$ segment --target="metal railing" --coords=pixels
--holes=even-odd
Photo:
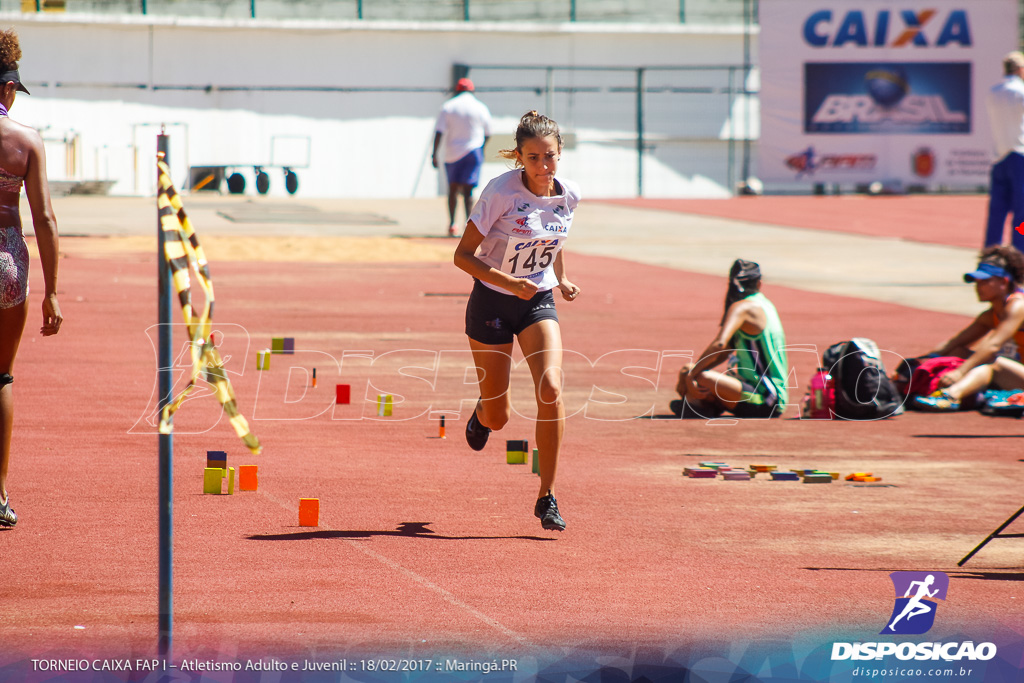
[[[362,20],[453,21],[613,22],[728,24],[743,23],[745,15],[753,12],[758,0],[298,0],[221,0],[217,2],[206,0],[0,0],[0,11],[45,12],[226,18]]]
[[[472,76],[479,96],[489,107],[493,116],[517,119],[528,109],[537,109],[558,121],[567,138],[566,145],[572,149],[588,148],[585,157],[606,169],[600,174],[617,187],[633,185],[637,196],[664,194],[668,188],[653,186],[644,169],[671,169],[671,175],[683,179],[704,178],[731,192],[752,174],[752,145],[757,139],[755,102],[758,95],[753,65],[739,65],[616,67],[489,65],[456,65],[455,74]]]

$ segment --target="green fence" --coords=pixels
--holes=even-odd
[[[455,75],[470,75],[476,85],[478,97],[488,105],[492,115],[517,119],[530,108],[541,111],[557,121],[566,135],[566,144],[582,162],[602,169],[601,176],[617,188],[634,186],[636,196],[672,196],[677,192],[660,184],[666,177],[709,182],[732,191],[752,174],[754,145],[759,125],[756,105],[758,91],[754,66],[738,64],[683,67],[546,67],[511,65],[456,65]],[[512,139],[497,144],[513,144]]]

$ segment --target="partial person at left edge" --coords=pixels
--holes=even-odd
[[[30,94],[21,81],[18,66],[22,53],[16,31],[10,29],[0,32],[0,168],[0,526],[13,527],[19,519],[11,506],[7,485],[13,417],[13,367],[28,315],[28,280],[29,254],[23,231],[19,209],[21,188],[23,184],[31,212],[36,242],[43,270],[44,292],[42,298],[42,336],[55,335],[61,327],[62,318],[56,294],[58,247],[58,234],[47,181],[44,146],[41,136],[35,129],[12,121],[8,115],[18,92]]]
[[[472,192],[479,183],[485,145],[491,134],[492,122],[489,109],[474,96],[475,86],[469,78],[460,78],[456,84],[454,97],[445,102],[437,118],[433,145],[432,164],[435,169],[440,167],[438,155],[444,138],[444,164],[448,188],[449,236],[458,236],[458,227],[455,217],[460,197],[462,197],[467,222],[472,212],[473,205]]]

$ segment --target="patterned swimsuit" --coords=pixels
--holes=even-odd
[[[13,307],[21,304],[26,300],[28,292],[28,278],[29,254],[21,226],[0,227],[0,309]],[[23,178],[11,174],[0,167],[0,191],[20,193]]]

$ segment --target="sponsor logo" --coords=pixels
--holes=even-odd
[[[895,603],[891,614],[880,634],[885,635],[920,635],[931,629],[934,623],[937,605],[936,600],[945,600],[949,585],[949,577],[943,572],[923,572],[901,571],[891,573],[890,577],[896,593]],[[997,645],[987,642],[976,644],[972,641],[958,642],[834,642],[831,653],[831,660],[881,660],[894,655],[898,660],[937,661],[985,661],[993,659],[997,653]]]
[[[910,9],[898,10],[885,9],[872,13],[853,9],[840,16],[827,9],[815,12],[808,16],[803,25],[803,37],[806,43],[814,47],[841,47],[845,45],[898,48],[907,46],[940,48],[948,45],[973,46],[967,10],[952,10],[943,15],[933,8],[916,11]]]
[[[528,219],[527,217],[523,217],[515,220],[515,223],[521,227],[525,227],[527,225]]]
[[[787,167],[796,172],[796,178],[800,178],[805,175],[813,175],[816,170],[827,171],[867,171],[875,168],[877,161],[876,154],[826,154],[817,159],[814,147],[809,147],[804,151],[786,158],[785,163]]]
[[[892,615],[887,626],[880,632],[884,634],[924,634],[933,626],[937,605],[935,599],[945,600],[949,583],[948,576],[941,572],[894,572],[890,574],[897,596]]]
[[[553,213],[558,216],[565,216],[566,207],[563,205],[558,205],[553,208]]]
[[[503,323],[502,319],[498,318],[493,320],[485,322],[485,325],[494,329],[498,330],[503,329]]]
[[[521,251],[525,249],[529,249],[540,246],[542,247],[549,246],[555,246],[559,244],[559,238],[546,239],[528,240],[515,245],[515,251]]]
[[[516,206],[516,211],[520,213],[524,213],[529,211],[531,207],[530,203],[524,202]]]
[[[950,62],[882,63],[835,62],[831,63],[805,63],[804,68],[804,133],[843,133],[900,134],[927,133],[962,134],[971,132],[971,65],[967,62]]]
[[[968,660],[973,661],[993,659],[997,653],[997,648],[994,643],[986,642],[975,645],[972,641],[939,643],[938,642],[906,643],[880,642],[833,643],[831,660],[880,660],[893,655],[902,660],[935,661],[939,660],[948,661]]]
[[[564,234],[567,234],[568,230],[568,227],[559,223],[550,223],[545,226],[545,230],[549,232]]]
[[[533,231],[530,229],[516,227],[511,229],[511,233],[522,235],[532,235]]]
[[[914,151],[911,157],[911,165],[913,173],[919,177],[926,178],[930,177],[935,171],[936,161],[935,154],[931,148],[923,147]]]

